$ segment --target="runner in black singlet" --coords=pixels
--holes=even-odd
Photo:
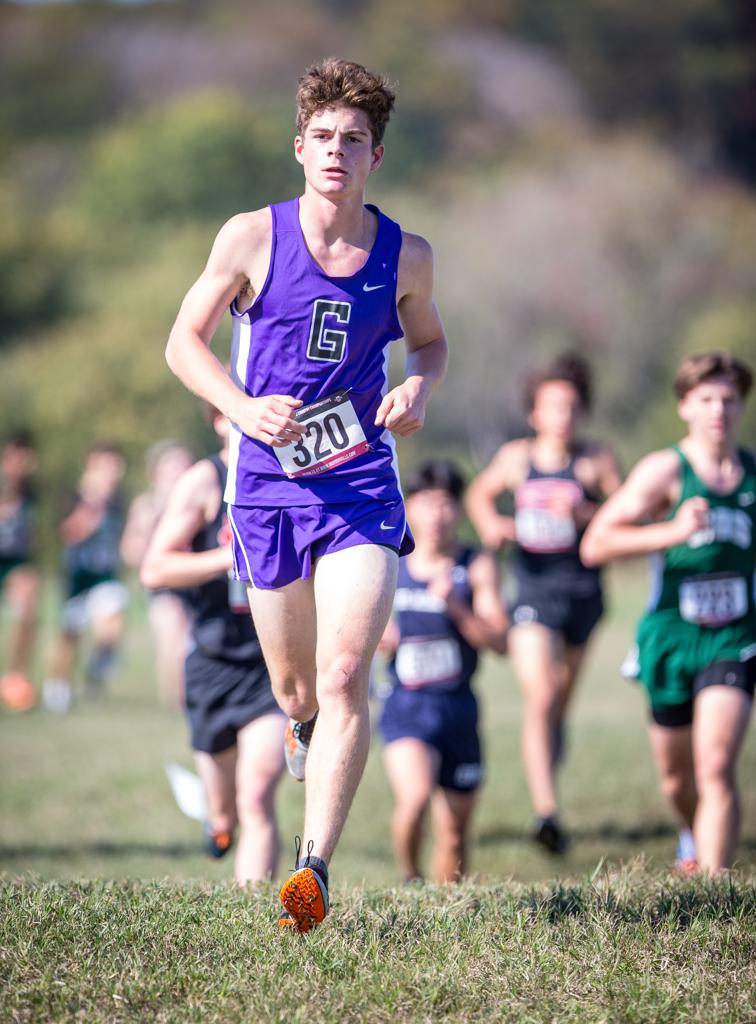
[[[185,472],[176,484],[144,558],[141,573],[142,584],[150,588],[169,587],[182,590],[190,610],[192,647],[185,664],[185,705],[196,763],[206,791],[208,810],[205,844],[209,855],[219,857],[230,849],[235,829],[240,826],[234,875],[239,882],[267,880],[275,873],[280,848],[274,805],[275,791],[284,769],[283,741],[286,719],[278,709],[246,599],[245,587],[232,578],[231,536],[223,495],[227,474],[228,421],[214,410],[213,426],[225,443],[221,454],[202,460]]]

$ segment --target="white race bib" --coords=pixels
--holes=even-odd
[[[679,586],[679,606],[681,617],[686,621],[703,626],[714,627],[721,626],[741,618],[748,611],[748,599],[747,584],[744,577],[731,575],[702,575],[683,580]]]
[[[517,512],[515,519],[516,538],[519,545],[527,550],[538,553],[556,553],[572,549],[576,545],[577,535],[574,519],[555,515],[548,511],[540,509],[525,509]]]
[[[290,478],[320,474],[368,451],[369,445],[346,390],[342,389],[296,411],[293,418],[306,426],[306,432],[300,440],[282,448],[272,448],[285,474]]]
[[[456,684],[461,673],[462,667],[461,651],[457,640],[451,636],[442,638],[426,638],[403,641],[397,651],[395,661],[395,670],[401,683],[408,688],[417,688],[428,685],[437,685],[447,683]]]

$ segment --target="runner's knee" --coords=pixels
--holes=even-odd
[[[732,756],[725,747],[715,747],[704,752],[697,757],[696,764],[696,780],[698,788],[702,790],[713,788],[733,789],[735,782],[735,766]]]
[[[267,819],[272,818],[274,807],[275,782],[270,780],[253,778],[241,781],[237,785],[236,807],[240,821]]]
[[[278,672],[270,671],[272,687],[276,700],[283,712],[288,716],[298,721],[307,721],[314,716],[318,708],[317,700],[315,694],[315,681],[314,677],[291,671],[285,671]]]
[[[366,691],[368,674],[362,658],[353,653],[342,653],[329,660],[327,664],[318,671],[317,687],[318,701],[321,706],[325,702],[331,701],[341,704],[361,703],[363,691]]]
[[[680,770],[668,770],[662,772],[660,776],[660,787],[664,797],[673,802],[681,798],[691,791],[694,785],[694,779],[687,773]]]

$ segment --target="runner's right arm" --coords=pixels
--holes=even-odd
[[[697,531],[705,527],[708,519],[708,501],[700,497],[690,498],[681,504],[673,518],[658,521],[659,516],[665,513],[676,500],[675,491],[679,492],[679,458],[672,449],[664,449],[650,454],[639,462],[620,489],[614,493],[598,511],[588,527],[580,546],[580,557],[586,566],[595,566],[615,558],[651,554],[684,543]],[[658,520],[644,523],[648,519]]]
[[[513,492],[517,485],[517,465],[521,460],[521,442],[515,441],[502,446],[487,467],[478,474],[470,483],[465,494],[465,508],[470,519],[485,547],[495,551],[500,549],[504,544],[515,541],[515,525],[513,517],[500,514],[496,507],[496,499],[505,492]]]
[[[199,552],[190,550],[192,541],[205,524],[213,519],[222,499],[215,469],[209,460],[202,460],[185,472],[172,491],[165,510],[157,526],[142,563],[140,574],[141,583],[149,589],[168,588],[183,589],[200,585],[222,576],[233,566],[230,545]]]
[[[189,390],[212,404],[249,436],[275,447],[283,446],[299,439],[305,429],[292,418],[292,411],[302,405],[301,401],[287,395],[273,395],[256,398],[249,397],[233,382],[221,363],[210,350],[211,341],[228,306],[241,293],[256,295],[265,278],[271,249],[271,215],[268,209],[238,215],[227,222],[217,236],[204,271],[186,295],[170,334],[166,350],[166,359],[170,368]]]

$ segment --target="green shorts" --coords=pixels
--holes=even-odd
[[[744,662],[756,656],[756,617],[749,616],[728,625],[713,629],[686,622],[674,610],[649,613],[640,622],[637,634],[639,676],[648,693],[652,711],[689,703],[694,698],[696,677],[714,663],[728,661]]]

